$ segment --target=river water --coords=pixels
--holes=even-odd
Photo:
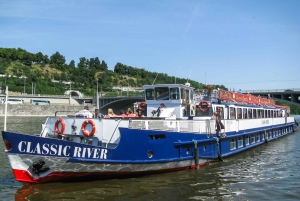
[[[1,135],[0,146],[0,200],[28,200],[32,201],[55,200],[121,200],[172,200],[300,200],[300,149],[299,142],[300,132],[299,130],[290,135],[225,159],[224,162],[215,163],[202,167],[198,170],[188,170],[172,173],[159,174],[141,177],[125,179],[103,180],[84,182],[73,182],[65,183],[61,182],[29,185],[23,185],[15,180],[8,161],[7,157],[4,152],[4,145]],[[41,126],[45,119],[44,117],[8,117],[7,126],[8,131],[22,132],[32,134],[40,132]],[[0,129],[3,130],[3,117],[0,118]],[[297,121],[300,122],[300,116],[296,116]]]

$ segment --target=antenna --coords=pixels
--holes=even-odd
[[[152,84],[152,86],[155,82],[158,75],[158,72]]]
[[[188,78],[186,82],[187,83],[189,82],[187,81],[191,78],[190,77],[192,70],[191,70]]]

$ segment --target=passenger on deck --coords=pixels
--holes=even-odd
[[[101,114],[99,109],[95,109],[95,112],[93,118],[103,118],[103,115]]]
[[[120,115],[123,119],[124,118],[128,117],[128,114],[127,116],[122,108],[120,111]]]
[[[135,117],[136,117],[136,116],[130,108],[128,111],[129,114],[128,117],[132,117],[130,118]]]
[[[141,118],[145,117],[143,113],[142,109],[138,109],[137,112],[137,116],[135,117]]]
[[[221,117],[220,108],[217,108],[217,111],[213,114],[215,114],[216,124],[216,133],[217,137],[221,137],[220,133],[221,129],[221,123],[222,125],[221,121]]]
[[[108,110],[108,114],[107,115],[106,114],[104,118],[117,117],[118,117],[118,116],[114,114],[113,109],[109,108]]]
[[[88,106],[84,106],[84,109],[75,114],[76,117],[80,117],[91,118],[93,117],[93,114],[89,111],[89,107]]]
[[[187,111],[187,105],[185,105],[183,111],[183,115],[184,117],[188,116]]]
[[[152,118],[157,118],[157,112],[158,111],[154,110],[150,113],[152,113]]]
[[[162,103],[161,103],[159,108],[158,106],[157,113],[157,117],[159,117],[163,110],[166,108],[164,103]]]

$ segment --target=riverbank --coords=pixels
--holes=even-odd
[[[73,114],[83,109],[83,106],[79,106],[61,105],[7,105],[7,116],[54,116],[57,111],[65,111],[57,113],[57,115],[60,115]],[[0,104],[0,116],[4,116],[5,114],[5,106],[4,104]],[[94,106],[90,106],[89,110],[93,113],[95,108]]]

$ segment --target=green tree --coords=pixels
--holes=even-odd
[[[34,57],[33,61],[36,63],[40,64],[43,63],[44,59],[44,55],[40,52],[39,52],[35,54]]]
[[[27,66],[31,66],[33,58],[32,59],[32,54],[27,52],[24,52],[22,56],[22,63]]]
[[[57,51],[56,53],[51,56],[50,57],[50,65],[59,70],[66,70],[64,69],[65,63],[66,61],[64,56],[62,55]]]

